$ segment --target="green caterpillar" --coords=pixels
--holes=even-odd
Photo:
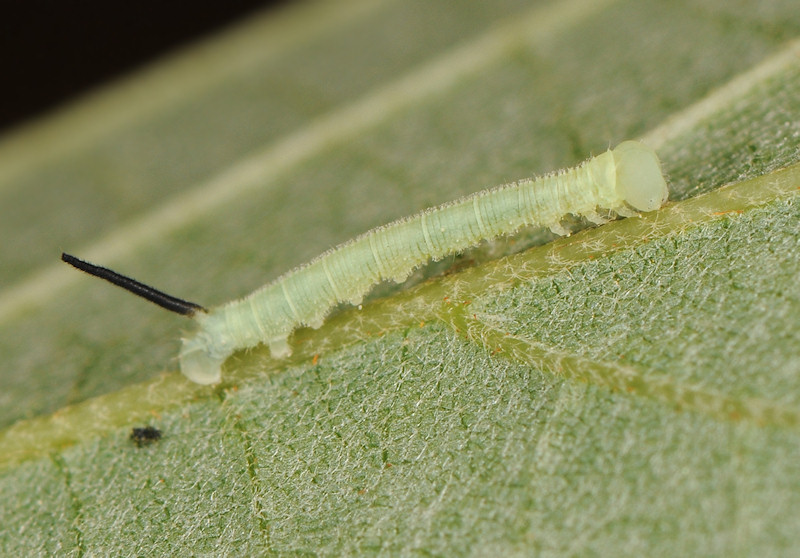
[[[193,317],[200,327],[194,334],[184,339],[179,357],[181,370],[189,379],[204,385],[220,382],[222,364],[235,350],[267,343],[274,358],[282,358],[292,354],[287,338],[299,326],[319,327],[332,308],[342,301],[357,305],[373,286],[383,280],[404,281],[417,266],[476,245],[481,241],[512,233],[525,226],[550,227],[556,234],[567,234],[560,221],[569,214],[585,217],[593,222],[603,223],[597,209],[608,209],[623,217],[658,209],[667,200],[668,189],[655,151],[638,142],[625,141],[616,147],[575,167],[552,174],[492,188],[430,209],[372,230],[323,254],[244,297],[207,310],[200,305],[175,298],[107,269],[92,265],[64,253],[62,259],[83,270],[108,280],[170,310]]]

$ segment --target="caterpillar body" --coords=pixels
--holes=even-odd
[[[667,200],[668,190],[656,152],[638,142],[626,141],[616,147],[575,167],[552,174],[496,187],[424,211],[372,230],[323,254],[244,297],[207,310],[196,304],[171,297],[131,279],[64,254],[62,259],[83,270],[106,279],[171,310],[194,317],[200,328],[192,335],[183,339],[179,356],[181,372],[196,383],[209,384],[220,382],[222,364],[234,351],[267,343],[274,358],[282,358],[292,354],[287,338],[299,326],[319,327],[332,308],[343,301],[357,305],[372,287],[383,280],[403,281],[418,266],[527,226],[549,227],[558,234],[567,233],[560,223],[569,213],[599,223],[603,221],[596,211],[604,208],[624,217],[657,209]]]

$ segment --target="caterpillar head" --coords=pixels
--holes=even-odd
[[[616,169],[616,188],[619,195],[629,205],[638,211],[647,212],[658,209],[666,202],[668,195],[668,188],[662,173],[659,159],[653,150],[638,141],[624,141],[612,150]]]
[[[183,339],[183,342],[179,357],[181,372],[190,380],[197,383],[206,385],[221,382],[221,367],[227,356],[220,357],[213,355],[201,336],[195,334],[195,336]]]

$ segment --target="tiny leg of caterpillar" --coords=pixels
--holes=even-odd
[[[609,221],[608,219],[600,215],[594,211],[588,211],[583,213],[583,216],[590,222],[596,225],[602,225],[608,223]]]
[[[288,336],[282,336],[280,337],[275,337],[269,340],[268,344],[272,358],[285,358],[291,355],[292,351],[288,343]]]
[[[636,211],[631,209],[623,205],[620,205],[612,210],[618,215],[622,217],[634,217],[640,214]]]
[[[569,230],[560,223],[553,223],[547,227],[555,234],[561,236],[568,236],[571,234]]]

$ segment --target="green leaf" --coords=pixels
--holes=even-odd
[[[0,270],[1,431],[0,436],[0,548],[3,554],[194,555],[425,553],[432,554],[780,555],[796,547],[800,501],[798,474],[800,262],[800,44],[800,15],[791,3],[514,2],[400,2],[308,3],[245,23],[9,136],[0,145],[0,228],[4,264]],[[481,188],[560,168],[635,136],[658,149],[670,181],[672,203],[662,211],[605,225],[550,242],[536,231],[471,251],[424,273],[425,281],[336,314],[319,330],[298,330],[292,359],[277,362],[261,347],[228,360],[223,385],[213,388],[191,385],[176,372],[175,356],[184,322],[58,263],[61,249],[210,306],[244,294],[324,250],[374,226]],[[152,424],[163,432],[162,440],[139,448],[129,438],[131,427]]]

